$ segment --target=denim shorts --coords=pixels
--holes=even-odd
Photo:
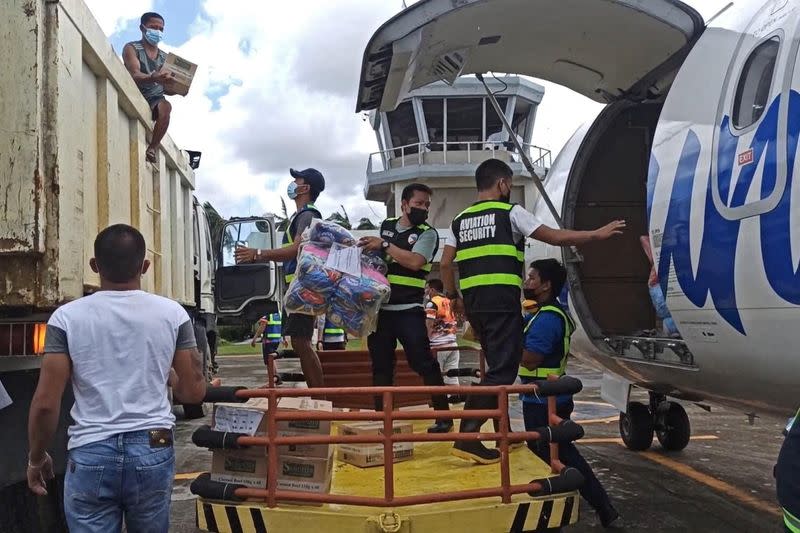
[[[151,447],[148,430],[119,434],[99,442],[92,443],[70,450],[65,481],[64,502],[66,519],[71,533],[105,533],[121,531],[124,519],[128,533],[168,533],[172,487],[175,471],[175,456],[173,446]]]

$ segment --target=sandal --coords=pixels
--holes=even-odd
[[[151,147],[146,150],[145,156],[146,154],[146,161],[150,163],[155,163],[156,161],[156,149],[153,147]]]

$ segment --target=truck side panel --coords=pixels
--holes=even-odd
[[[14,76],[3,76],[0,85],[0,162],[0,199],[4,202],[0,219],[0,259],[4,265],[0,274],[0,311],[8,306],[50,310],[99,286],[99,278],[88,266],[95,234],[109,224],[126,223],[137,226],[145,236],[152,268],[144,280],[144,289],[194,306],[192,219],[193,172],[184,153],[168,137],[163,140],[156,165],[145,163],[145,151],[153,123],[150,110],[119,58],[82,0],[61,0],[57,2],[10,0],[9,23],[3,25],[0,53],[14,59]]]

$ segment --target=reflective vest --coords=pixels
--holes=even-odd
[[[778,499],[783,508],[784,523],[788,531],[795,533],[800,533],[800,483],[797,478],[797,474],[800,473],[800,410],[798,410],[792,422],[787,429],[787,435],[780,452],[776,469]]]
[[[280,342],[281,336],[281,315],[278,313],[272,313],[266,317],[266,326],[262,338],[262,342],[265,344],[276,344]]]
[[[298,215],[307,211],[311,211],[315,214],[315,218],[322,218],[321,214],[317,208],[312,203],[308,203],[290,217],[282,241],[282,247],[286,247],[292,245],[294,241],[293,239],[296,229],[296,221]],[[296,257],[290,260],[283,262],[284,276],[287,284],[293,280],[297,264],[297,260]]]
[[[388,265],[388,273],[387,277],[391,287],[391,295],[388,304],[423,304],[426,279],[432,268],[431,263],[427,263],[420,270],[416,271],[404,267],[390,257],[386,257]],[[418,238],[426,231],[431,230],[436,231],[430,226],[424,223],[401,232],[397,231],[397,224],[398,218],[387,218],[380,226],[380,237],[403,250],[411,251]],[[433,256],[438,252],[438,234],[437,236]]]
[[[337,326],[331,322],[326,318],[323,331],[323,342],[344,342],[345,333],[344,329]]]
[[[545,354],[545,363],[553,356],[560,356],[558,367],[553,366],[549,367],[541,367],[531,370],[520,365],[519,376],[535,378],[545,378],[552,373],[559,376],[565,375],[570,345],[570,339],[575,329],[575,325],[571,318],[557,305],[549,304],[541,307],[538,312],[531,317],[524,329],[522,333],[527,334],[531,326],[542,313],[548,312],[555,313],[563,319],[564,323],[564,335],[562,351],[560,354]]]
[[[516,311],[520,309],[520,301],[524,260],[524,237],[515,242],[510,214],[513,204],[499,201],[482,201],[474,204],[455,217],[452,224],[452,229],[456,242],[456,260],[458,264],[460,284],[467,310],[484,311]]]

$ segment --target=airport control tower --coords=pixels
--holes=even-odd
[[[383,202],[387,208],[387,216],[399,216],[402,189],[409,183],[420,182],[430,186],[434,192],[428,223],[437,228],[447,227],[455,216],[475,201],[474,171],[483,160],[494,157],[507,162],[515,172],[512,200],[531,210],[538,197],[538,193],[514,146],[511,142],[480,81],[472,77],[458,78],[454,86],[438,82],[413,91],[393,112],[373,112],[370,118],[381,150],[370,155],[364,193],[368,200]],[[551,159],[550,151],[530,144],[537,110],[544,94],[544,87],[525,79],[511,76],[486,80],[540,176],[544,176],[550,167]]]

